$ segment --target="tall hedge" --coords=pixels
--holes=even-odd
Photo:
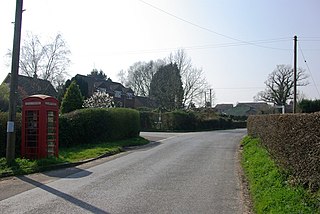
[[[113,140],[129,138],[139,136],[140,128],[140,121],[139,112],[135,110],[122,108],[111,108],[107,109],[99,108],[90,108],[86,109],[82,109],[60,116],[59,123],[59,137],[60,137],[59,141],[61,146],[65,146],[69,147],[74,145],[95,143],[101,140]]]
[[[295,182],[308,186],[310,189],[315,191],[320,189],[320,113],[315,113],[313,114],[296,114],[274,115],[270,115],[250,116],[248,119],[248,134],[254,137],[260,138],[263,145],[265,145],[269,152],[274,157],[278,164],[292,174]]]
[[[224,129],[237,128],[236,124],[229,118],[219,117],[215,115],[208,116],[207,114],[179,111],[175,111],[171,112],[161,113],[161,124],[159,124],[159,120],[160,114],[155,112],[141,112],[141,129],[150,131],[151,130],[176,131],[192,131],[213,130]],[[242,127],[246,124],[242,124],[241,123]]]
[[[101,140],[105,141],[129,138],[139,136],[140,128],[140,121],[139,112],[131,109],[113,108],[115,109],[97,109],[83,109],[59,116],[59,146],[62,147],[73,146],[81,144],[88,144],[97,142]],[[6,126],[8,115],[8,113],[0,112],[0,138],[1,142],[0,147],[0,157],[5,157],[6,153]],[[16,127],[16,144],[15,149],[16,153],[16,157],[20,157],[21,139],[21,114],[17,114]]]
[[[0,146],[0,157],[5,157],[6,155],[6,150],[7,132],[7,128],[8,112],[0,112],[0,141],[1,139]],[[15,124],[16,135],[15,152],[16,156],[20,156],[21,140],[21,113],[17,113],[16,115],[16,119]]]

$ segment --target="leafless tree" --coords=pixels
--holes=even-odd
[[[276,105],[284,105],[288,104],[288,101],[293,98],[293,94],[294,80],[293,78],[294,74],[292,67],[289,65],[277,65],[275,70],[270,74],[269,74],[268,78],[265,82],[266,88],[264,91],[261,91],[253,98],[258,101],[263,101],[272,103]],[[306,86],[308,83],[307,79],[308,77],[306,74],[304,69],[300,68],[297,71],[297,86]]]
[[[201,96],[208,90],[209,86],[209,85],[205,77],[203,70],[195,67],[194,68],[191,62],[191,58],[187,56],[187,55],[184,49],[180,49],[175,52],[170,54],[168,58],[166,59],[167,63],[173,63],[177,64],[178,68],[180,71],[181,76],[183,85],[184,94],[183,105],[187,107],[191,104],[194,103],[200,104],[201,100]]]
[[[156,60],[158,61],[141,62],[137,62],[130,66],[126,74],[125,72],[123,70],[118,73],[118,78],[119,76],[121,83],[126,85],[125,86],[129,87],[134,91],[136,95],[148,97],[149,96],[150,88],[150,84],[153,77],[156,72],[160,66],[164,64],[163,60]],[[125,78],[126,75],[128,76]]]
[[[31,33],[27,33],[26,40],[25,38],[21,47],[19,68],[22,74],[32,77],[36,77],[50,81],[55,87],[57,87],[64,82],[66,73],[67,74],[66,70],[70,63],[69,55],[71,53],[68,47],[61,34],[57,34],[53,40],[49,42],[44,44],[40,42],[40,40],[38,36]],[[11,57],[11,51],[7,54]]]

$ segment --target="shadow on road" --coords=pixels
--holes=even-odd
[[[86,202],[78,199],[68,194],[62,192],[46,185],[34,180],[24,176],[18,177],[23,181],[33,185],[46,191],[71,203],[88,211],[94,213],[107,214],[109,213],[105,211]]]
[[[46,175],[50,177],[65,178],[80,178],[88,176],[93,173],[86,170],[74,167],[69,167],[71,168],[66,168],[58,170],[43,172],[42,174]]]

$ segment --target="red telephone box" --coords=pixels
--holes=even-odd
[[[23,99],[22,112],[22,139],[21,152],[22,156],[28,158],[37,159],[44,158],[52,156],[58,156],[58,126],[59,108],[58,101],[56,98],[45,95],[34,95]]]

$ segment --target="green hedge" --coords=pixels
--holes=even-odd
[[[102,140],[115,140],[128,138],[135,137],[139,136],[140,128],[140,121],[139,112],[131,109],[120,108],[104,109],[101,108],[97,109],[89,108],[79,110],[60,116],[59,121],[59,140],[60,146],[65,147],[69,147],[75,145],[84,144],[88,144]]]
[[[320,131],[320,113],[316,113],[312,114],[295,114],[273,115],[250,116],[248,119],[248,134],[251,136],[260,138],[263,145],[265,145],[269,152],[274,157],[278,164],[291,173],[293,177],[292,181],[309,187],[311,190],[316,191],[320,188]]]
[[[68,147],[81,144],[86,144],[95,143],[101,140],[105,141],[123,139],[139,136],[140,128],[140,121],[139,112],[131,109],[113,108],[115,109],[83,109],[59,116],[59,147]],[[1,141],[0,148],[0,157],[5,157],[6,153],[6,126],[8,115],[8,113],[0,112],[0,137]],[[15,149],[17,158],[20,156],[21,138],[21,114],[17,114],[16,127],[16,144]]]
[[[6,155],[7,134],[7,128],[8,112],[0,112],[0,141],[1,139],[0,146],[0,157],[5,157]],[[16,116],[15,127],[16,133],[16,137],[15,152],[17,156],[20,156],[21,140],[21,113],[17,113]]]
[[[191,131],[214,130],[223,129],[238,128],[242,128],[246,126],[246,122],[235,122],[229,118],[223,117],[219,117],[214,114],[210,115],[206,113],[191,112],[177,111],[167,112],[161,114],[161,124],[158,123],[160,114],[156,112],[140,112],[141,118],[141,129],[145,131],[159,130],[164,131]]]

